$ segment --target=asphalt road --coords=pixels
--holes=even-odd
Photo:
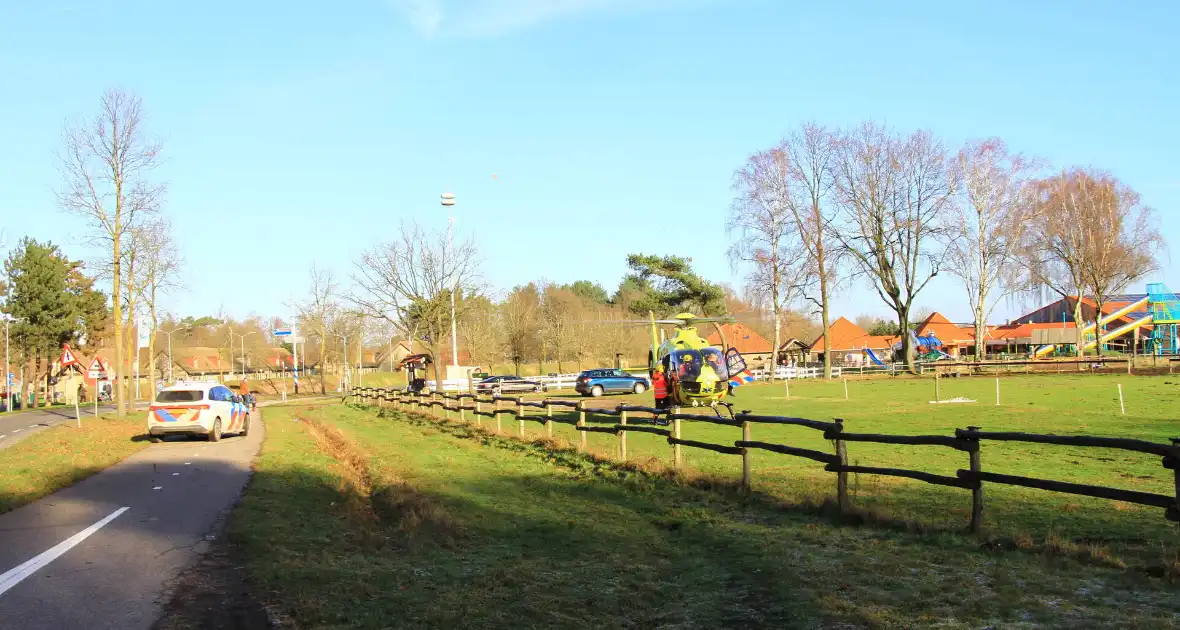
[[[209,537],[219,534],[224,518],[244,489],[263,436],[261,413],[256,414],[248,437],[225,437],[221,442],[171,441],[154,445],[103,472],[23,508],[0,515],[0,574],[0,627],[28,629],[125,629],[148,628],[158,619],[168,593],[168,582],[197,560]],[[24,428],[33,422],[25,415]]]

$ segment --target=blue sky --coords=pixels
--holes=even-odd
[[[181,313],[280,314],[302,291],[312,261],[347,276],[359,250],[394,234],[403,218],[445,228],[438,193],[451,189],[458,197],[458,230],[477,239],[486,282],[501,289],[532,280],[619,282],[627,252],[691,254],[698,271],[715,280],[738,283],[725,258],[731,175],[750,152],[766,147],[803,120],[839,126],[876,118],[900,129],[929,128],[953,147],[970,138],[996,136],[1057,166],[1090,165],[1113,170],[1160,212],[1169,242],[1180,243],[1177,109],[1180,5],[1168,2],[884,2],[798,3],[773,0],[400,0],[211,2],[44,0],[0,0],[0,222],[9,243],[26,234],[60,243],[72,256],[87,256],[81,230],[55,208],[52,192],[58,181],[53,155],[66,119],[95,112],[102,90],[117,85],[143,96],[151,128],[165,143],[167,162],[160,172],[186,261],[183,290],[170,298],[169,309]],[[958,320],[970,320],[961,288],[941,277],[917,300]],[[837,314],[887,313],[867,287],[852,286],[839,296]],[[1180,287],[1176,264],[1166,258],[1159,276]],[[993,320],[1020,314],[1021,305],[1001,304]]]

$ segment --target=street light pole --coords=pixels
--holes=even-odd
[[[167,349],[169,366],[168,364],[168,381],[173,383],[173,362],[174,364],[172,348],[172,334],[183,329],[177,328],[170,331],[166,331],[157,328],[156,332],[162,333],[167,335],[168,341]],[[154,365],[154,356],[151,360]],[[154,369],[153,371],[153,380],[154,378]]]
[[[441,198],[441,203],[448,211],[447,252],[444,258],[445,263],[450,263],[453,255],[453,230],[454,218],[452,212],[455,202],[455,195],[451,193],[442,193]],[[452,277],[452,284],[450,292],[450,308],[452,355],[452,366],[458,366],[457,327],[455,316],[455,294],[457,287],[457,278]]]
[[[249,336],[257,333],[257,331],[253,331],[243,334],[239,334],[230,332],[231,342],[231,380],[232,378],[232,364],[233,360],[232,349],[232,340],[235,335],[239,337],[242,341],[241,348],[241,354],[243,361],[243,366],[242,377],[246,378],[246,362],[247,360],[245,346],[245,338]]]

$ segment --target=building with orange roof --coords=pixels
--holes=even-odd
[[[953,323],[939,312],[934,312],[918,325],[916,332],[919,337],[932,335],[938,338],[943,344],[943,351],[955,358],[973,354],[975,343],[973,326],[965,326]]]
[[[885,360],[884,355],[890,353],[893,345],[899,338],[895,336],[872,335],[845,317],[839,317],[829,328],[832,358],[834,363],[842,362],[846,364],[861,365],[868,362],[867,351],[872,351],[878,358]],[[824,342],[824,337],[822,333],[809,345],[809,358],[813,361],[822,361],[825,353],[829,352]]]
[[[741,323],[728,323],[718,325],[724,335],[726,347],[735,348],[743,357],[749,365],[756,366],[764,364],[772,356],[773,344],[751,328]],[[710,345],[721,346],[722,338],[715,328],[705,339]]]

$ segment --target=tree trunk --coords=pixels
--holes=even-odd
[[[903,357],[907,370],[913,374],[917,374],[914,355],[913,338],[910,331],[908,319],[909,308],[898,308],[896,311],[898,319],[900,331]]]
[[[1104,300],[1100,300],[1097,295],[1095,298],[1096,309],[1095,316],[1095,328],[1094,332],[1095,338],[1095,352],[1096,356],[1102,356],[1102,337],[1105,331],[1105,325],[1100,323],[1103,315],[1103,310]]]
[[[429,350],[433,359],[432,365],[435,376],[435,387],[434,391],[443,392],[443,376],[441,359],[440,355],[441,351],[441,345],[436,342],[432,342],[429,346]],[[437,339],[437,334],[431,337]]]
[[[985,360],[986,355],[984,343],[986,324],[984,320],[985,316],[984,312],[986,307],[981,299],[976,305],[975,310],[975,346],[974,357],[977,362]]]
[[[1077,358],[1083,357],[1083,349],[1084,341],[1082,331],[1085,326],[1082,314],[1080,294],[1079,298],[1074,302],[1073,315],[1075,326],[1077,341],[1075,348],[1075,354]]]
[[[325,396],[326,392],[325,372],[324,374],[326,346],[326,335],[324,334],[320,334],[319,355],[320,357],[317,371],[318,373],[320,385],[320,394]]]
[[[774,339],[769,361],[770,365],[769,370],[770,375],[769,380],[773,380],[778,363],[778,354],[781,343],[781,307],[776,305],[774,315],[775,319],[774,324],[774,331],[773,335]]]
[[[113,364],[116,370],[122,369],[123,357],[124,326],[122,304],[122,273],[121,264],[122,252],[119,232],[122,228],[119,219],[120,210],[117,208],[115,234],[113,241],[113,268],[112,317],[114,325],[114,360]],[[125,416],[125,409],[123,405],[125,400],[122,385],[126,379],[121,379],[119,385],[114,390],[116,417],[122,420]],[[117,189],[116,194],[117,206],[121,199],[121,194]]]
[[[40,376],[39,371],[40,357],[38,352],[31,361],[30,383],[31,387],[31,408],[36,409],[40,406],[39,387]]]
[[[822,228],[817,227],[819,236],[817,239],[816,258],[819,280],[821,315],[821,324],[823,328],[823,337],[824,343],[823,374],[825,379],[831,379],[831,348],[828,285],[825,266],[825,256],[822,239]]]

